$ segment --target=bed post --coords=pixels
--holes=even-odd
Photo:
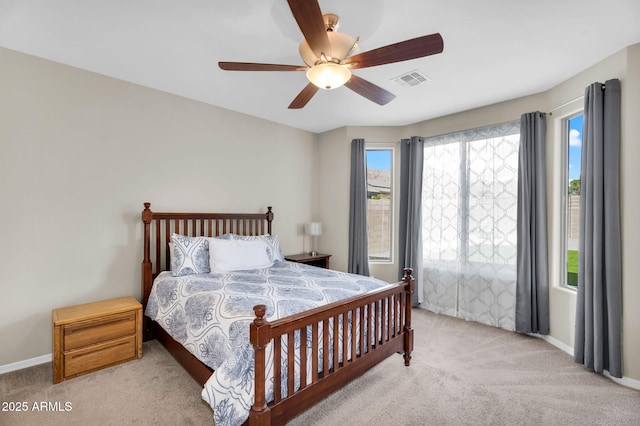
[[[272,223],[274,215],[272,211],[272,207],[270,206],[268,206],[268,210],[266,214],[267,224],[267,232],[270,236],[272,233]]]
[[[413,340],[414,338],[414,331],[411,326],[412,300],[412,295],[414,291],[415,282],[413,277],[411,268],[405,268],[404,271],[403,281],[405,284],[405,304],[404,345],[404,355],[405,366],[410,366],[411,354],[414,344]]]
[[[142,218],[144,225],[144,235],[143,239],[144,249],[144,254],[142,264],[142,282],[141,295],[143,310],[145,309],[148,301],[148,297],[150,293],[153,279],[152,266],[150,258],[150,224],[153,219],[153,213],[150,209],[150,203],[145,201],[144,206],[145,207],[142,213]],[[143,340],[146,341],[153,338],[151,326],[151,322],[148,317],[143,316]]]
[[[250,340],[254,348],[255,356],[254,360],[255,364],[254,404],[251,409],[249,417],[249,425],[253,426],[257,425],[262,426],[267,426],[271,424],[271,415],[269,407],[266,405],[265,386],[265,348],[271,339],[271,334],[270,325],[264,318],[266,311],[266,305],[257,305],[253,307],[256,317],[250,326]]]

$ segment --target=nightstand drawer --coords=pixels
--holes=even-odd
[[[64,376],[69,377],[87,372],[136,358],[136,336],[131,336],[106,343],[72,351],[64,354]]]
[[[78,348],[127,336],[132,336],[136,334],[136,312],[127,312],[125,313],[117,314],[67,325],[63,326],[63,351],[69,351]]]

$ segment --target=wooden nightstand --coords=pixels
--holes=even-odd
[[[289,261],[307,264],[324,268],[329,269],[330,262],[329,259],[332,255],[326,254],[318,253],[314,256],[308,253],[302,253],[300,254],[288,255],[284,258]]]
[[[117,364],[142,357],[142,306],[133,296],[114,299],[61,308],[52,310],[53,334],[53,382],[58,383],[64,380]]]

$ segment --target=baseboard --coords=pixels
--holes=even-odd
[[[603,374],[606,377],[621,385],[628,387],[633,389],[640,390],[640,380],[638,380],[623,376],[622,378],[617,378],[610,375],[608,371],[605,370]]]
[[[41,356],[37,357],[0,366],[0,374],[2,374],[26,368],[46,363],[52,361],[52,354],[48,354]]]
[[[619,384],[633,389],[640,390],[640,380],[638,380],[623,376],[622,378],[612,377],[609,372],[605,370],[603,373],[604,376]],[[531,334],[532,336],[540,338],[544,340],[573,357],[574,352],[573,348],[558,340],[552,337],[547,335]]]
[[[548,335],[538,335],[534,334],[534,336],[539,337],[566,353],[572,356],[573,358],[574,351],[573,347],[571,347],[568,345]]]

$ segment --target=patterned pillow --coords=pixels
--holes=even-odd
[[[210,272],[209,255],[209,243],[206,238],[198,237],[191,237],[173,233],[171,237],[171,242],[173,246],[173,255],[171,261],[171,272],[173,276],[180,276],[192,274],[201,274]]]
[[[267,234],[258,236],[246,236],[235,234],[231,234],[232,239],[249,241],[256,240],[263,241],[267,247],[269,258],[272,263],[278,261],[284,261],[284,256],[280,247],[279,240],[277,235],[271,235]]]

